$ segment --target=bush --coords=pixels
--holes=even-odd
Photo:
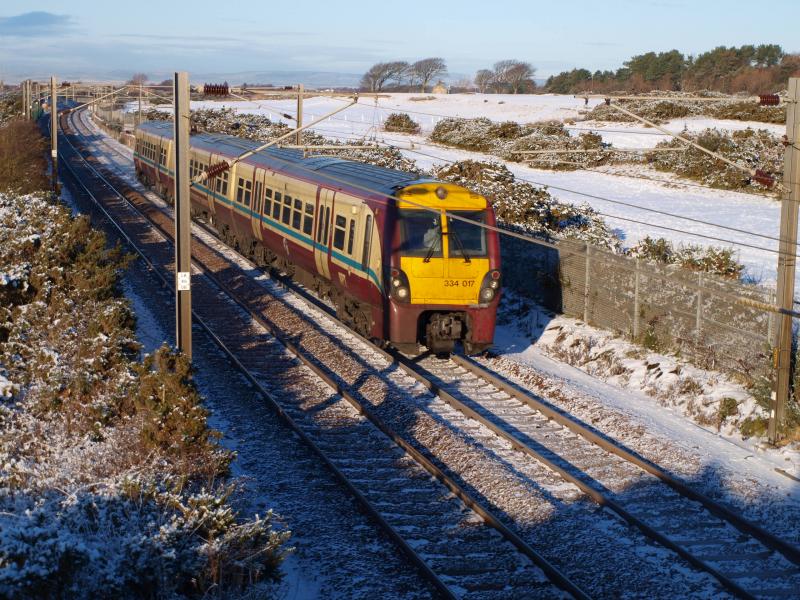
[[[681,245],[675,248],[673,244],[664,238],[652,238],[647,236],[625,252],[630,256],[662,264],[673,264],[689,270],[711,273],[729,279],[740,280],[745,267],[735,259],[733,248],[706,247],[695,245]]]
[[[0,579],[0,597],[165,597],[202,596],[213,585],[223,596],[257,581],[280,576],[277,570],[288,534],[273,532],[270,518],[242,522],[228,502],[232,488],[219,486],[234,455],[220,447],[192,381],[188,361],[164,347],[139,362],[139,347],[133,335],[134,316],[119,290],[118,275],[128,259],[116,248],[107,248],[105,237],[46,195],[0,195],[0,406]]]
[[[396,132],[414,134],[420,132],[420,125],[413,120],[407,113],[391,113],[386,119],[384,123],[384,130],[388,132]]]
[[[620,241],[589,205],[578,206],[557,202],[545,188],[537,187],[526,182],[517,181],[513,173],[504,165],[497,163],[466,160],[436,168],[433,175],[438,178],[467,187],[485,196],[494,208],[498,221],[508,226],[548,236],[568,237],[588,241],[596,245],[613,249],[618,248]]]
[[[46,170],[45,153],[47,149],[47,145],[39,129],[33,122],[18,118],[13,118],[0,128],[0,191],[13,191],[24,194],[47,189],[49,184],[48,180],[45,174]]]
[[[759,169],[772,174],[778,181],[782,177],[784,154],[783,147],[779,140],[766,130],[748,129],[730,132],[713,129],[708,129],[696,134],[684,133],[684,136],[738,164],[754,169]],[[764,192],[767,188],[754,180],[750,179],[746,173],[678,140],[670,140],[658,144],[657,148],[684,148],[684,152],[656,152],[648,154],[646,158],[656,169],[675,173],[680,176],[699,181],[712,187],[724,189],[748,189]]]
[[[429,139],[438,143],[465,149],[490,153],[505,159],[515,161],[533,161],[535,166],[557,170],[573,170],[578,168],[601,165],[611,159],[613,153],[575,153],[568,156],[558,153],[538,152],[534,155],[519,154],[523,151],[576,150],[603,150],[601,135],[589,133],[576,137],[571,136],[560,121],[546,121],[522,125],[512,122],[495,123],[485,118],[477,119],[444,119],[438,122]]]

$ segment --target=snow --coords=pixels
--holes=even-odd
[[[699,424],[687,417],[685,403],[663,404],[646,391],[645,375],[640,372],[634,374],[626,385],[618,377],[592,372],[555,360],[553,354],[552,334],[560,327],[577,327],[587,330],[593,329],[560,315],[552,320],[543,334],[535,343],[515,325],[499,325],[495,335],[495,348],[500,356],[542,375],[549,379],[577,404],[598,404],[619,415],[619,422],[610,427],[603,426],[604,433],[613,437],[638,425],[650,434],[668,441],[669,446],[678,448],[698,461],[691,466],[699,471],[705,469],[736,474],[762,490],[771,489],[776,497],[783,497],[789,502],[800,506],[800,486],[780,470],[795,477],[800,476],[800,452],[797,447],[769,448],[756,439],[743,440],[724,425],[720,430]],[[743,413],[754,409],[743,388],[716,374],[692,369],[691,374],[700,379],[710,400],[731,396],[746,401],[738,407]],[[668,373],[680,360],[647,352],[647,360],[658,363],[661,370]],[[631,345],[609,336],[593,352],[600,353],[614,347],[618,350]],[[593,330],[581,334],[605,336],[604,332]],[[666,379],[656,385],[663,389],[670,384]],[[569,410],[578,418],[584,418],[579,411]]]
[[[326,137],[342,140],[352,140],[363,136],[396,146],[425,169],[450,161],[469,159],[503,161],[518,179],[547,186],[555,199],[576,204],[587,203],[605,215],[607,222],[621,233],[626,245],[632,246],[646,236],[666,238],[674,243],[726,246],[734,245],[750,279],[768,286],[775,285],[777,266],[777,240],[760,237],[778,238],[780,203],[762,195],[711,189],[641,166],[626,168],[627,176],[614,168],[607,172],[583,171],[554,171],[533,168],[481,153],[444,147],[430,142],[427,138],[438,120],[447,116],[470,118],[486,117],[496,121],[513,120],[525,123],[551,119],[578,120],[587,109],[582,99],[559,95],[506,95],[456,94],[449,95],[389,94],[377,99],[363,98],[358,104],[311,128]],[[576,135],[586,130],[596,131],[615,146],[630,148],[651,148],[664,139],[665,135],[636,123],[577,122],[571,130]],[[243,112],[259,114],[289,124],[294,123],[281,114],[295,115],[297,102],[292,99],[249,101],[192,101],[192,109],[228,107]],[[665,127],[679,134],[682,130],[699,131],[711,127],[733,131],[749,127],[766,129],[776,135],[782,135],[786,128],[781,125],[693,117],[670,121]],[[423,129],[419,135],[383,132],[380,125],[389,113],[407,110]],[[305,122],[318,120],[327,113],[346,105],[346,98],[310,97],[304,100]],[[642,209],[654,209],[741,230],[737,232],[649,212]],[[623,206],[610,201],[620,201],[640,207]],[[411,99],[428,97],[435,99],[420,101]],[[588,109],[599,102],[591,100]],[[797,283],[800,290],[800,272]]]

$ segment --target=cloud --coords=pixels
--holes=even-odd
[[[41,11],[34,11],[8,17],[0,17],[0,34],[12,36],[38,36],[51,35],[55,33],[63,33],[73,28],[73,19],[68,15],[62,15]]]

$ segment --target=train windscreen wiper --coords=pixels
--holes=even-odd
[[[425,263],[429,263],[436,249],[437,243],[439,243],[441,239],[442,232],[441,231],[441,226],[437,225],[436,229],[439,231],[439,235],[436,236],[429,247],[426,255],[423,261]]]
[[[471,259],[466,250],[456,230],[451,228],[447,231],[450,236],[454,240],[464,259],[464,262],[468,264],[471,263]]]

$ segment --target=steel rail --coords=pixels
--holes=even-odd
[[[270,333],[306,366],[353,406],[358,412],[370,420],[376,428],[389,438],[487,523],[496,530],[543,571],[554,584],[578,599],[590,599],[588,595],[557,568],[476,500],[453,479],[387,425],[368,408],[361,403],[326,370],[312,359],[275,325],[262,315],[254,311],[226,285],[193,256],[192,261],[195,267],[262,327]],[[448,597],[456,597],[441,579],[366,499],[325,456],[324,461],[355,495],[360,500],[366,503],[368,512],[375,517],[381,527],[385,526],[393,539],[408,553],[410,558],[426,574],[437,589]],[[134,204],[86,160],[67,138],[67,142],[76,154],[109,188],[117,196],[124,201],[164,237],[171,241],[172,235],[139,210]],[[272,405],[281,417],[288,420],[292,429],[302,434],[304,440],[308,439],[317,454],[324,458],[324,453],[299,428],[267,390],[263,390]],[[263,389],[235,356],[219,340],[224,352],[233,359],[235,364],[243,369],[245,376],[261,390]],[[193,310],[193,316],[216,342],[218,338]],[[171,289],[173,284],[166,283]]]

